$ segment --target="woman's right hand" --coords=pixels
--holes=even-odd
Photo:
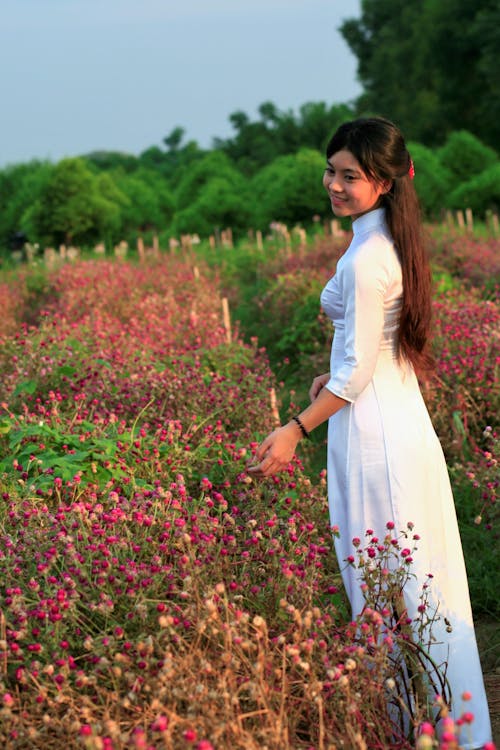
[[[322,375],[315,377],[313,381],[312,385],[309,391],[309,395],[311,403],[315,401],[319,394],[330,378],[330,372],[329,372]]]

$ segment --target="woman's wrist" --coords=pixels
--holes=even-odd
[[[292,419],[289,424],[294,426],[300,437],[301,438],[310,439],[310,434],[306,429],[300,417],[296,415],[292,417]]]

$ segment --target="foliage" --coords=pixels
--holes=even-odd
[[[248,115],[241,111],[234,112],[228,117],[236,132],[234,137],[227,139],[214,139],[214,147],[225,152],[245,175],[253,175],[280,156],[294,153],[302,148],[324,152],[328,139],[339,125],[346,120],[352,119],[354,112],[348,104],[334,104],[329,106],[324,102],[310,102],[301,106],[297,115],[290,111],[282,112],[271,102],[265,102],[258,108],[260,119],[252,122]]]
[[[437,150],[437,156],[440,161],[454,177],[455,182],[461,182],[466,183],[498,162],[498,155],[493,149],[486,146],[476,137],[471,133],[460,129],[449,134],[443,146]]]
[[[452,191],[447,200],[448,207],[459,209],[465,206],[475,212],[480,213],[484,212],[489,209],[497,212],[500,205],[500,162],[497,162],[469,180],[459,185]]]
[[[251,189],[256,226],[262,229],[267,228],[274,221],[290,223],[301,217],[310,223],[314,214],[325,214],[326,199],[321,188],[321,176],[324,169],[324,159],[317,151],[303,149],[292,155],[279,157],[258,173],[251,182]]]
[[[452,276],[455,282],[451,287],[457,289],[464,286],[468,289],[472,287],[481,289],[480,297],[498,297],[498,286],[500,282],[500,259],[498,251],[498,239],[494,236],[479,239],[468,232],[448,230],[445,235],[438,239],[431,235],[428,240],[431,260],[434,269],[440,272],[445,271]],[[472,293],[478,298],[478,291]]]
[[[19,232],[26,233],[29,228],[23,218],[27,210],[37,201],[53,170],[53,166],[46,162],[33,161],[24,164],[8,167],[0,172],[0,200],[2,208],[0,215],[0,247],[7,247],[15,234]],[[35,235],[29,238],[34,242],[39,238]]]
[[[498,496],[499,479],[498,468],[498,435],[489,425],[483,432],[479,444],[467,450],[465,459],[450,466],[450,473],[458,515],[462,522],[460,530],[463,544],[467,554],[468,580],[471,598],[476,604],[476,613],[482,612],[495,618],[498,607],[498,599],[496,582],[490,578],[489,571],[498,569],[499,560],[498,531],[499,511]]]
[[[247,184],[240,172],[234,168],[227,156],[223,152],[215,150],[198,160],[183,176],[178,185],[175,196],[177,209],[174,217],[173,228],[176,233],[193,233],[212,234],[217,227],[222,229],[230,225],[235,230],[247,228],[250,220],[250,211],[248,205],[248,189]]]
[[[230,226],[238,239],[251,229],[268,230],[272,221],[314,229],[316,220],[330,218],[329,206],[321,185],[324,145],[340,123],[355,116],[355,111],[346,105],[327,105],[323,102],[303,104],[298,113],[280,111],[269,101],[259,107],[260,119],[255,123],[242,111],[230,116],[238,134],[228,140],[216,139],[212,150],[204,151],[193,141],[184,142],[184,129],[177,127],[163,139],[165,149],[154,145],[138,157],[112,152],[97,152],[76,160],[64,160],[55,165],[35,162],[0,170],[0,193],[3,209],[0,219],[0,248],[7,249],[15,239],[21,248],[26,236],[33,246],[75,244],[86,246],[103,241],[108,248],[122,239],[134,244],[139,236],[154,232],[167,240],[183,234],[197,234],[205,238]],[[498,208],[498,160],[496,154],[475,136],[462,130],[450,134],[444,146],[432,149],[417,142],[408,143],[417,168],[415,182],[425,217],[433,219],[446,204],[453,208],[471,208],[479,215]]]
[[[218,286],[198,257],[199,279],[190,263],[173,256],[149,265],[95,260],[68,264],[46,275],[42,309],[30,323],[23,321],[24,306],[8,305],[0,355],[2,373],[0,555],[2,618],[0,622],[1,743],[15,748],[77,746],[105,750],[150,746],[212,748],[223,747],[287,750],[332,744],[408,750],[434,734],[433,709],[411,685],[401,686],[402,659],[426,665],[427,615],[424,606],[418,619],[421,644],[410,642],[404,618],[385,605],[406,586],[418,545],[411,529],[391,530],[378,546],[368,531],[365,545],[354,539],[353,559],[365,581],[369,605],[352,624],[340,586],[326,504],[325,472],[309,480],[297,456],[283,475],[255,484],[245,472],[262,434],[273,424],[268,391],[275,383],[264,351],[237,338],[229,342],[222,324]],[[298,301],[304,293],[302,264],[331,276],[335,248],[318,244],[317,250],[278,253],[259,270],[283,288],[278,304],[286,305],[285,285],[292,285]],[[404,722],[387,707],[390,701],[403,710]],[[393,573],[384,574],[388,559]]]
[[[498,47],[500,22],[498,3],[494,0],[433,0],[423,4],[418,0],[407,1],[403,6],[394,0],[363,0],[361,4],[361,18],[345,20],[340,30],[352,51],[358,59],[358,74],[364,90],[357,102],[357,111],[383,114],[399,124],[409,138],[431,145],[437,144],[452,130],[465,129],[474,133],[486,143],[494,147],[499,143],[500,99],[495,74],[495,51]]]
[[[408,148],[415,166],[415,176],[414,181],[415,187],[423,213],[427,217],[438,217],[443,208],[444,198],[448,195],[452,185],[452,174],[440,161],[435,151],[416,142],[408,142]]]
[[[137,170],[132,174],[127,174],[122,171],[115,172],[112,177],[118,188],[126,198],[121,207],[121,228],[126,237],[131,233],[153,229],[159,230],[171,222],[174,210],[174,200],[170,191],[158,173],[152,170],[142,168]]]
[[[101,194],[102,181],[91,172],[82,159],[64,159],[54,167],[36,202],[25,213],[23,218],[29,234],[38,238],[46,244],[79,243],[100,240],[109,233],[116,231],[119,226],[119,209],[115,202]],[[109,179],[106,184],[109,189]],[[115,198],[117,193],[113,191]]]
[[[196,201],[202,194],[207,184],[214,178],[221,178],[225,179],[230,183],[237,183],[241,180],[241,176],[232,164],[228,157],[220,151],[214,150],[203,157],[184,175],[177,188],[176,193],[176,206],[178,211],[186,208]]]
[[[231,176],[227,175],[215,176],[209,179],[196,200],[190,205],[175,214],[172,229],[176,234],[189,234],[193,232],[206,236],[213,235],[217,230],[229,227],[236,233],[244,231],[251,220],[247,185],[241,176],[235,173]]]

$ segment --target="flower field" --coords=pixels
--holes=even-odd
[[[254,483],[245,471],[260,438],[274,426],[270,389],[279,389],[264,327],[268,320],[291,320],[288,306],[314,290],[335,250],[315,245],[300,259],[277,255],[260,284],[267,301],[256,314],[260,329],[251,336],[236,327],[230,338],[223,322],[221,291],[238,278],[234,268],[222,263],[218,271],[201,257],[166,255],[149,263],[89,259],[61,266],[48,273],[26,268],[0,281],[0,493],[0,743],[6,748],[117,750],[124,748],[291,750],[458,748],[473,720],[464,697],[462,720],[455,724],[445,716],[442,742],[435,740],[435,709],[427,704],[417,680],[410,684],[401,680],[402,662],[422,667],[437,692],[446,697],[445,670],[429,670],[424,649],[430,626],[423,589],[419,644],[413,643],[403,616],[388,605],[411,574],[411,558],[418,554],[418,528],[388,529],[385,539],[354,540],[351,564],[357,566],[369,605],[357,623],[350,622],[329,526],[324,471],[311,475],[298,455],[283,476]],[[437,377],[424,391],[459,491],[458,511],[486,568],[495,539],[496,465],[498,404],[494,399],[499,351],[498,336],[499,310],[490,276],[485,297],[472,270],[463,280],[440,243],[440,266],[448,278],[435,303]],[[329,341],[319,310],[305,335],[300,317],[274,342],[276,355],[289,361],[301,329],[303,350],[318,369],[329,354],[311,340]],[[491,613],[496,603],[493,582],[473,601],[476,611]],[[309,260],[314,271],[308,288],[299,278]]]

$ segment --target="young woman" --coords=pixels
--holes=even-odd
[[[402,136],[394,124],[382,118],[364,118],[343,124],[327,144],[327,163],[323,181],[336,217],[352,217],[353,240],[321,294],[321,305],[335,326],[329,372],[315,378],[310,389],[311,404],[289,423],[270,433],[257,450],[257,464],[249,469],[254,476],[268,476],[283,470],[292,458],[299,440],[328,418],[328,492],[331,523],[339,527],[341,538],[334,540],[340,566],[352,552],[352,539],[371,529],[382,539],[386,534],[386,522],[392,522],[396,530],[405,529],[410,520],[421,538],[412,568],[418,581],[405,587],[404,596],[409,617],[416,616],[422,584],[432,572],[432,600],[440,616],[433,629],[435,640],[430,653],[436,664],[446,663],[455,717],[462,712],[461,694],[468,690],[474,698],[466,707],[475,714],[471,730],[473,741],[465,748],[479,748],[491,739],[489,716],[473,625],[466,574],[454,506],[445,459],[420,392],[416,374],[429,368],[431,361],[427,351],[431,314],[431,276],[422,241],[418,201],[413,184],[413,165]],[[364,601],[356,568],[344,565],[343,578],[354,616],[362,612]]]

